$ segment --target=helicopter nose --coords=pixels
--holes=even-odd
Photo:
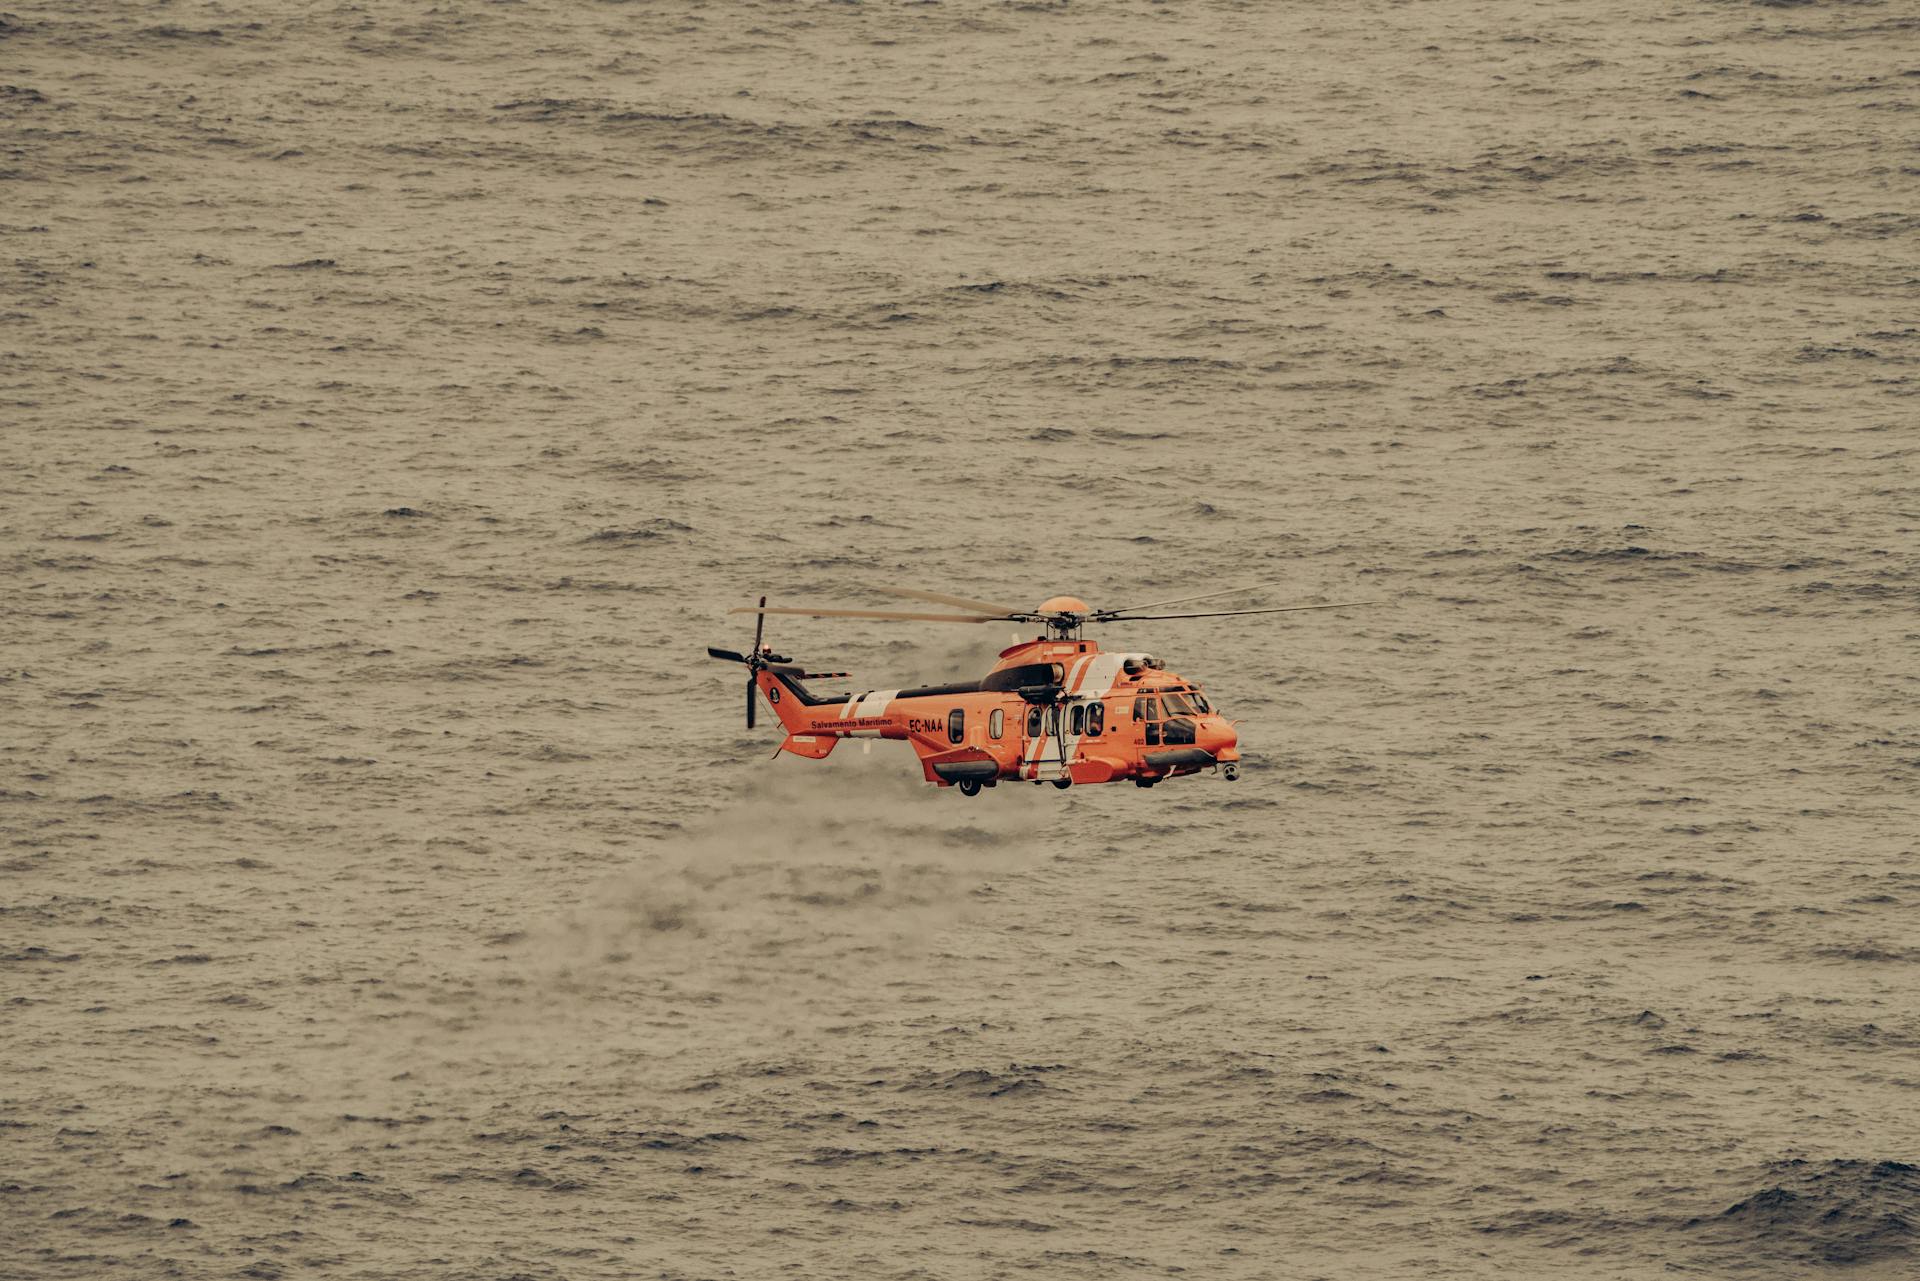
[[[1237,759],[1237,733],[1225,719],[1218,717],[1209,717],[1200,729],[1198,746],[1211,753],[1218,759]]]

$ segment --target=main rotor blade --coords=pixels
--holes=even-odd
[[[728,613],[754,613],[764,615],[788,615],[821,618],[834,617],[913,621],[926,621],[956,623],[976,623],[1002,621],[1013,621],[1006,615],[966,615],[919,613],[895,611],[834,609],[816,609],[789,607],[760,608],[740,607]]]
[[[1139,609],[1158,608],[1170,605],[1187,603],[1281,586],[1273,583],[1261,583],[1217,591],[1186,597],[1147,603],[1133,606],[1094,610],[1094,617],[1132,612]]]
[[[1216,617],[1241,615],[1337,609],[1382,604],[1378,601],[1368,601],[1321,605],[1295,606],[1163,615],[1137,615],[1114,618],[1103,618],[1095,620],[1102,623],[1120,621],[1144,621]]]
[[[750,673],[746,687],[746,728],[751,729],[755,728],[756,716],[756,681]]]
[[[1004,615],[1010,615],[1020,612],[1017,608],[967,598],[915,589],[878,587],[871,589],[883,594],[938,603],[966,610]]]
[[[764,610],[756,622],[756,630],[752,652],[758,655],[762,650],[762,640],[765,620]],[[761,607],[765,606],[768,598],[763,594],[758,602]]]
[[[709,646],[706,650],[710,657],[740,663],[747,663],[749,659],[739,654],[731,651]]]

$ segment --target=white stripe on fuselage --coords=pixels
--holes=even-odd
[[[1109,694],[1122,673],[1127,658],[1145,658],[1142,654],[1101,653],[1082,657],[1074,662],[1063,683],[1067,700],[1055,706],[1060,719],[1058,730],[1065,747],[1064,758],[1070,764],[1078,754],[1085,735],[1071,733],[1071,704],[1102,700]],[[1050,709],[1045,716],[1042,735],[1029,740],[1023,753],[1022,777],[1037,778],[1041,767],[1048,760],[1058,765],[1062,755],[1060,745],[1055,745],[1051,751],[1045,750],[1055,709]]]
[[[899,691],[894,689],[886,691],[869,691],[851,696],[839,713],[841,719],[853,719],[881,715]]]
[[[843,719],[854,719],[880,716],[884,714],[887,708],[898,694],[899,689],[883,691],[871,691],[851,701],[847,710],[843,712]]]

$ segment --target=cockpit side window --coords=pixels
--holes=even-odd
[[[1189,702],[1185,693],[1178,690],[1170,690],[1163,695],[1167,717],[1198,715],[1197,709]]]

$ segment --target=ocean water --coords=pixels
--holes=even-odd
[[[0,1273],[10,1277],[679,1278],[1913,1276],[1920,1215],[1920,872],[1918,19],[1897,3],[834,3],[14,4],[0,40]],[[778,733],[741,726],[736,604],[884,604],[875,586],[1121,605],[1239,583],[1273,583],[1249,602],[1381,601],[1370,609],[1112,627],[1101,640],[1158,653],[1240,720],[1246,772],[1155,787],[929,789],[901,745],[770,761]],[[777,619],[768,639],[865,687],[975,675],[1007,630]]]

